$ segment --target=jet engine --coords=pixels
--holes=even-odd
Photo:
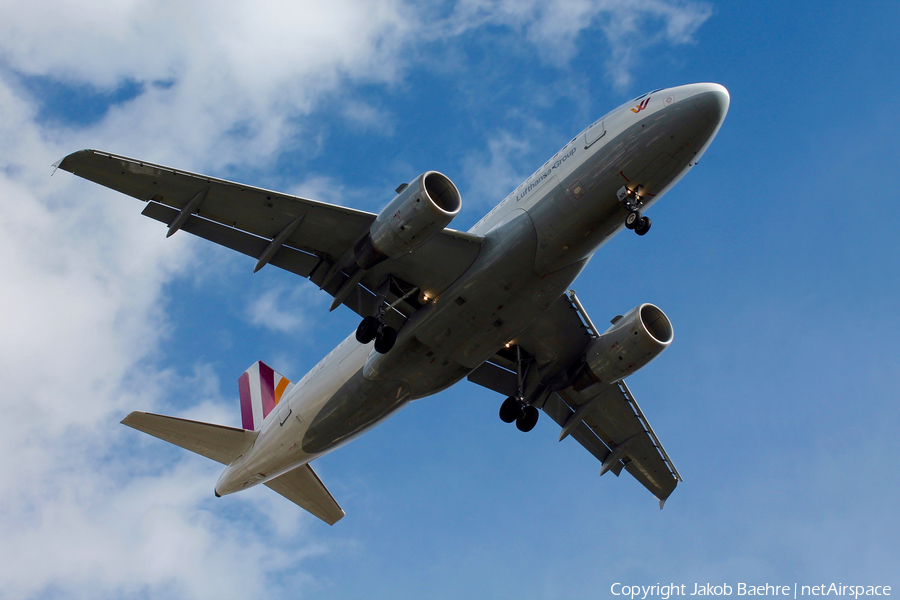
[[[585,365],[573,385],[576,390],[581,390],[595,383],[612,383],[631,375],[647,364],[669,346],[673,339],[673,328],[671,322],[661,309],[651,304],[642,304],[615,320],[612,326],[589,345],[585,357]]]
[[[371,226],[369,234],[361,243],[356,252],[357,265],[366,270],[387,258],[392,258],[410,251],[422,244],[448,225],[461,209],[460,194],[451,180],[441,173],[429,171],[416,178],[413,182],[398,189],[398,194],[379,214]]]

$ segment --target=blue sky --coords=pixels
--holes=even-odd
[[[448,2],[432,5],[391,0],[301,5],[135,1],[116,5],[85,2],[0,3],[0,304],[2,407],[10,428],[0,442],[0,598],[262,597],[395,598],[605,598],[612,583],[888,584],[900,589],[897,502],[900,496],[897,340],[900,336],[896,177],[899,139],[898,3],[736,3],[655,1]],[[238,425],[237,376],[258,358],[297,380],[358,323],[348,309],[326,312],[330,301],[310,283],[271,267],[253,275],[253,261],[180,234],[166,241],[164,227],[140,216],[141,204],[61,172],[50,178],[50,163],[87,146],[377,212],[398,184],[432,168],[445,173],[461,188],[464,209],[453,225],[465,230],[580,130],[610,109],[650,89],[701,81],[721,82],[731,92],[731,111],[700,165],[649,211],[655,225],[648,236],[621,235],[602,248],[573,286],[598,325],[646,300],[666,310],[677,332],[671,349],[628,382],[685,480],[660,512],[653,497],[628,476],[598,478],[599,465],[545,417],[526,435],[498,420],[499,397],[467,382],[414,404],[352,444],[315,462],[317,470],[348,516],[330,528],[264,488],[215,500],[217,465],[117,425],[127,411],[140,409]]]

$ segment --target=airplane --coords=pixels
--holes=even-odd
[[[716,83],[699,83],[651,91],[611,111],[577,135],[465,233],[447,227],[462,208],[459,191],[447,176],[431,170],[400,186],[378,215],[93,150],[72,153],[53,166],[146,202],[142,214],[168,225],[167,238],[181,229],[254,258],[255,272],[270,264],[308,279],[333,297],[331,310],[344,305],[362,317],[359,327],[295,384],[261,361],[253,364],[239,379],[241,429],[137,411],[128,415],[121,423],[226,465],[213,490],[218,498],[262,483],[332,526],[345,515],[309,463],[355,439],[413,401],[435,394],[465,379],[502,395],[499,417],[525,433],[535,427],[541,410],[560,426],[560,440],[571,436],[601,463],[600,475],[626,470],[659,500],[660,509],[682,479],[624,380],[672,344],[673,326],[663,310],[646,302],[613,319],[607,330],[597,328],[570,287],[596,250],[624,228],[645,236],[652,222],[644,213],[696,165],[721,127],[730,103],[729,91]]]

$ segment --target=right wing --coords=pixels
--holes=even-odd
[[[258,259],[257,269],[268,263],[310,279],[334,297],[349,276],[341,272],[325,280],[334,265],[353,251],[353,245],[371,227],[375,214],[280,193],[93,150],[84,150],[68,155],[56,167],[148,203],[141,214],[170,225],[169,235],[180,229]],[[411,253],[385,262],[368,271],[342,303],[362,316],[372,315],[377,301],[374,292],[388,274],[436,296],[459,277],[475,259],[481,247],[482,237],[445,228]],[[388,322],[397,328],[401,324],[403,315],[392,310],[387,316]],[[400,303],[398,307],[408,315],[414,307]],[[399,290],[391,290],[388,300],[397,299]]]
[[[310,466],[306,464],[264,483],[268,487],[330,525],[334,525],[338,521],[345,516],[344,512]]]
[[[562,296],[514,341],[535,361],[525,382],[542,399],[536,405],[562,427],[560,440],[570,435],[601,463],[601,476],[609,470],[618,476],[623,468],[659,499],[661,508],[681,478],[624,380],[609,384],[596,384],[577,392],[571,385],[553,387],[554,376],[576,369],[588,345],[596,334],[581,319],[569,298]],[[506,351],[501,351],[469,375],[469,380],[506,396],[515,395],[518,385],[514,357]]]
[[[623,468],[659,499],[661,508],[681,478],[624,380],[593,391],[589,388],[582,394],[569,387],[550,395],[542,409],[562,427],[573,426],[570,435],[601,462],[601,476],[609,470],[618,476]],[[582,414],[578,414],[579,409],[583,409]]]

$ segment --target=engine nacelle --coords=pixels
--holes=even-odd
[[[651,304],[643,304],[628,312],[588,346],[585,358],[587,364],[573,385],[576,390],[583,389],[594,383],[612,383],[631,375],[643,367],[670,345],[673,339],[673,328],[671,322],[661,309]]]
[[[370,233],[362,248],[357,250],[357,261],[360,267],[368,268],[387,258],[392,258],[410,251],[422,244],[447,226],[461,209],[461,198],[456,186],[444,175],[435,171],[429,171],[421,175],[399,192],[397,196],[382,210],[371,226]]]

